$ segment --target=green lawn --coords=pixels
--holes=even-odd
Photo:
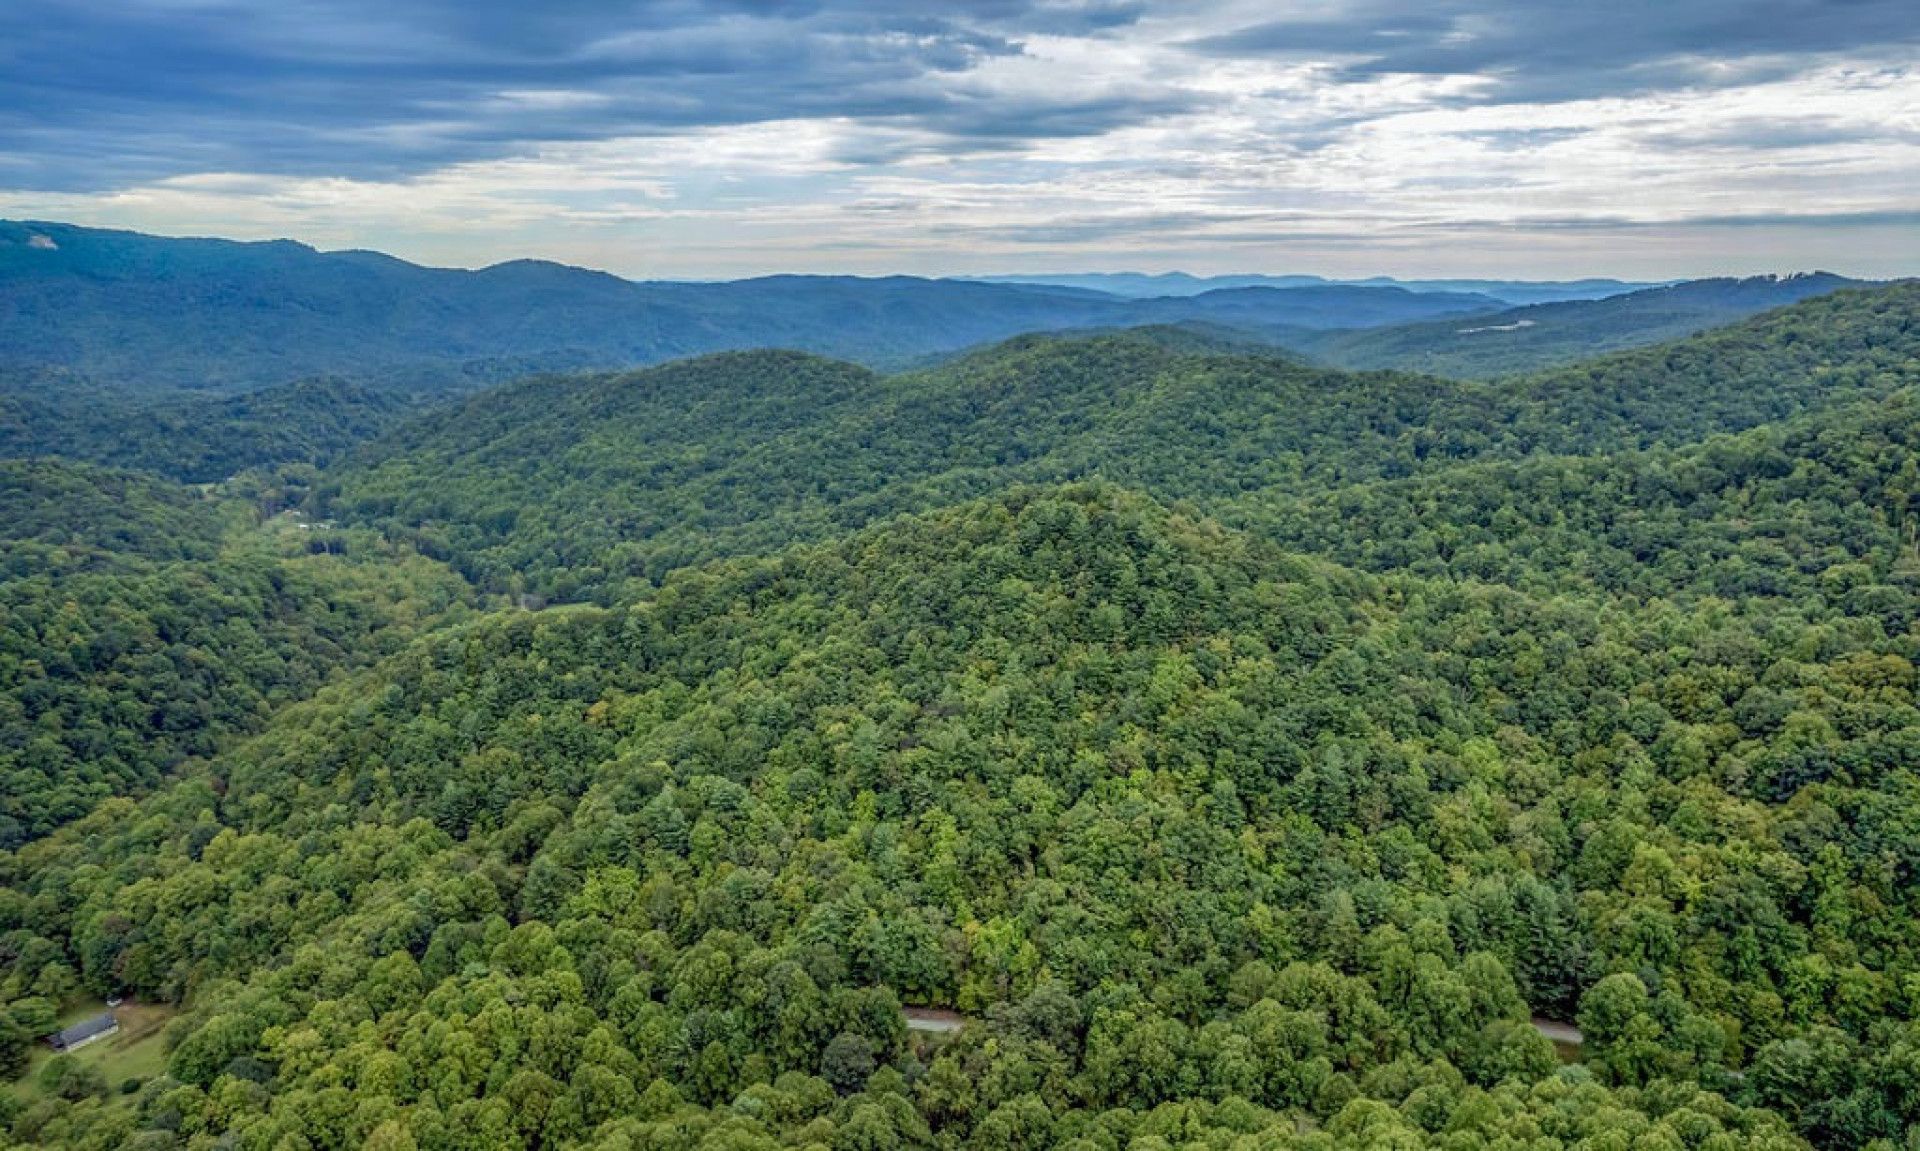
[[[127,1001],[114,1011],[122,1027],[119,1033],[72,1052],[74,1059],[98,1067],[106,1079],[110,1101],[125,1098],[119,1094],[120,1083],[129,1078],[148,1079],[163,1072],[167,1063],[163,1029],[175,1012],[168,1006]],[[26,1102],[36,1101],[42,1094],[36,1076],[53,1053],[43,1045],[34,1053],[24,1074],[11,1085],[13,1091]],[[70,1006],[58,1019],[63,1028],[106,1010],[103,1002],[91,999]]]

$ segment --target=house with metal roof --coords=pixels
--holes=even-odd
[[[71,1051],[119,1032],[119,1023],[112,1011],[85,1020],[61,1031],[46,1037],[47,1044],[56,1052]]]

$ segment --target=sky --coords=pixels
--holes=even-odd
[[[1910,0],[1020,0],[932,4],[903,0],[8,0],[0,6],[0,214],[186,235],[299,239],[323,248],[368,247],[428,263],[469,266],[534,255],[641,277],[717,278],[779,271],[950,274],[1136,270],[1360,275],[1669,278],[1822,268],[1870,277],[1920,273],[1920,3]]]

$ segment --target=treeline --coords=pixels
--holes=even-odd
[[[1642,599],[1717,597],[1747,612],[1781,612],[1876,623],[1892,636],[1909,629],[1908,597],[1920,578],[1920,398],[1909,388],[1880,401],[1859,403],[1687,447],[1586,456],[1538,456],[1522,461],[1466,465],[1408,479],[1359,484],[1304,498],[1269,492],[1243,501],[1230,518],[1284,545],[1366,569],[1500,583],[1536,592],[1572,591]]]
[[[342,466],[252,474],[208,493],[126,473],[47,462],[2,467],[0,717],[13,850],[0,850],[0,1068],[17,1068],[60,1004],[119,992],[180,1006],[164,1073],[115,1096],[66,1063],[31,1097],[0,1093],[0,1117],[19,1143],[71,1147],[1142,1148],[1900,1148],[1920,1129],[1919,556],[1919,287],[1841,294],[1698,339],[1501,385],[1328,372],[1172,331],[1026,340],[896,378],[796,353],[736,353],[623,376],[530,381],[410,423]],[[596,604],[476,616],[445,560],[490,590]],[[944,1044],[908,1033],[901,1004],[954,1007],[973,1022]],[[1583,1029],[1581,1065],[1561,1068],[1530,1013]]]

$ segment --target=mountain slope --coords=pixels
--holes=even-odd
[[[252,510],[150,477],[57,461],[0,462],[0,849],[10,848],[85,813],[102,799],[148,790],[185,757],[210,753],[234,734],[258,729],[275,706],[309,694],[339,669],[367,664],[415,634],[461,614],[471,595],[445,570],[367,537],[328,533],[324,554],[307,554],[314,534],[255,525]]]
[[[1250,497],[1234,510],[1235,521],[1289,547],[1376,572],[1405,571],[1445,578],[1499,582],[1545,595],[1570,592],[1645,599],[1718,597],[1732,603],[1872,622],[1891,636],[1908,632],[1910,595],[1920,582],[1914,530],[1920,522],[1920,394],[1910,387],[1882,400],[1850,404],[1693,445],[1585,456],[1538,455],[1521,460],[1464,464],[1402,479],[1364,483],[1306,496],[1275,490]]]
[[[102,1142],[177,1127],[259,1142],[616,1146],[722,1131],[740,1145],[943,1146],[1071,1146],[1089,1130],[1301,1148],[1454,1146],[1554,1130],[1577,1142],[1635,1129],[1654,1143],[1797,1147],[1783,1119],[1746,1103],[1811,1114],[1829,1085],[1781,1074],[1805,1045],[1913,1040],[1887,998],[1915,969],[1911,885],[1879,868],[1875,833],[1906,817],[1910,766],[1884,756],[1920,724],[1910,700],[1840,734],[1843,711],[1873,705],[1879,646],[1858,636],[1831,646],[1780,689],[1807,714],[1779,729],[1766,709],[1622,696],[1616,682],[1704,681],[1751,693],[1779,653],[1803,649],[1821,629],[1686,615],[1588,617],[1512,594],[1374,579],[1295,559],[1105,487],[1031,491],[880,526],[846,540],[684,573],[629,608],[509,615],[437,637],[283,717],[270,732],[137,809],[123,804],[0,865],[28,901],[59,893],[6,968],[15,987],[71,954],[88,986],[193,1000],[168,1068],[127,1111],[82,1103],[22,1117]],[[1791,754],[1817,713],[1848,756],[1881,763],[1884,780],[1810,782],[1802,806],[1767,807],[1719,787],[1757,757]],[[1589,1037],[1588,1068],[1561,1072],[1525,1013],[1574,1006]],[[901,1001],[960,1007],[974,1022],[946,1047],[915,1046]],[[1909,1107],[1890,1086],[1844,1135],[1879,1135]],[[1675,752],[1725,722],[1752,735]],[[1827,803],[1862,812],[1854,824],[1808,813]]]
[[[1202,325],[1017,339],[896,377],[797,351],[727,352],[630,373],[528,380],[407,421],[323,473],[299,466],[199,488],[63,461],[0,464],[0,1142],[57,1148],[568,1149],[1095,1149],[1891,1151],[1920,1139],[1920,284],[1835,293],[1681,341],[1495,383],[1335,371],[1243,349]],[[173,1024],[139,1050],[30,1056],[61,1013],[114,994]],[[207,397],[268,451],[320,449],[270,433],[275,413],[353,396]],[[425,550],[533,608],[547,595],[598,603],[486,612]],[[904,1004],[961,1013],[958,1034],[921,1034]],[[1583,1034],[1564,1068],[1534,1020]],[[573,272],[511,267],[502,297]],[[274,513],[312,484],[308,519]]]
[[[1513,306],[1567,299],[1596,299],[1659,285],[1604,279],[1587,279],[1574,281],[1444,280],[1401,280],[1389,277],[1373,277],[1361,280],[1331,280],[1317,276],[1224,275],[1200,277],[1178,272],[1157,274],[1119,273],[1092,273],[1024,276],[1014,275],[977,277],[988,282],[1058,285],[1136,298],[1192,296],[1224,288],[1266,287],[1283,288],[1328,285],[1371,287],[1396,287],[1419,292],[1460,292],[1488,296]]]
[[[1130,303],[1124,314],[1128,324],[1204,322],[1268,336],[1301,331],[1359,329],[1401,322],[1399,317],[1411,312],[1459,317],[1482,314],[1500,304],[1495,298],[1475,293],[1416,292],[1397,286],[1324,285],[1286,288],[1251,286],[1210,290],[1193,296],[1143,300]]]
[[[627,579],[650,579],[698,559],[768,549],[1018,484],[1102,476],[1233,519],[1254,492],[1298,494],[1425,472],[1467,461],[1684,443],[1857,397],[1883,396],[1914,380],[1920,358],[1920,285],[1831,296],[1667,347],[1624,354],[1505,385],[1465,384],[1397,375],[1348,375],[1270,357],[1213,353],[1141,335],[1019,339],[928,371],[884,379],[796,354],[712,358],[631,375],[544,381],[502,389],[430,418],[375,446],[330,477],[322,514],[385,526],[496,589],[528,587],[563,598],[604,595]],[[760,395],[786,397],[762,420]]]
[[[1845,288],[1864,285],[1826,272],[1792,276],[1701,280],[1587,300],[1540,303],[1458,321],[1426,322],[1376,328],[1365,332],[1295,334],[1283,342],[1345,368],[1421,371],[1453,378],[1484,378],[1528,372],[1609,352],[1672,340]]]
[[[236,395],[175,394],[133,400],[108,388],[65,381],[57,387],[42,378],[32,382],[0,381],[0,458],[58,456],[150,472],[190,483],[212,483],[251,468],[293,463],[323,465],[401,422],[417,408],[400,395],[336,380],[309,380]]]
[[[1380,409],[1402,400],[1411,421],[1442,386],[1416,379],[1366,386],[1364,403],[1327,405],[1324,423],[1282,419],[1320,396],[1358,392],[1348,377],[1267,357],[1189,353],[1158,339],[1122,334],[1069,339],[1025,338],[927,372],[887,379],[797,353],[758,353],[702,359],[622,376],[553,380],[504,388],[400,432],[334,473],[321,514],[398,529],[492,587],[518,581],[568,599],[714,556],[769,550],[797,538],[816,538],[900,511],[933,507],[1020,482],[1067,479],[1107,469],[1124,475],[1247,466],[1247,451],[1218,452],[1190,429],[1195,411],[1216,410],[1262,440],[1261,472],[1279,478],[1312,466],[1309,449],[1348,435],[1367,441],[1352,450],[1394,451],[1367,423]],[[794,423],[760,423],[751,417],[763,386],[794,397]],[[700,409],[737,410],[743,419],[708,425]],[[854,379],[854,388],[819,387],[809,381]]]

